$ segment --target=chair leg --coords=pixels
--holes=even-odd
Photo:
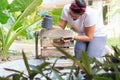
[[[38,53],[38,32],[36,31],[34,35],[35,37],[35,58],[38,59],[39,58]]]

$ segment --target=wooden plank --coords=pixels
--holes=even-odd
[[[41,46],[44,47],[53,47],[54,45],[52,44],[54,44],[61,47],[73,47],[74,46],[74,42],[72,41],[64,43],[54,43],[52,38],[48,38],[44,39],[41,39]]]
[[[42,56],[47,56],[45,57],[49,56],[48,57],[52,56],[56,56],[60,57],[61,56],[65,56],[65,55],[61,53],[61,52],[56,49],[41,49]],[[74,55],[74,48],[61,48],[64,50],[68,52],[69,54]]]
[[[64,37],[73,37],[73,31],[71,30],[65,30],[53,29],[49,30],[45,29],[42,29],[40,33],[40,35],[42,38],[45,37],[57,38]]]

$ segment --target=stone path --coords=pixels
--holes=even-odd
[[[26,73],[27,73],[26,68],[22,59],[19,60],[11,61],[0,64],[0,77],[7,76],[13,73],[15,72],[13,72],[4,70],[4,68],[14,69],[17,70],[22,71]],[[38,65],[42,63],[42,61],[41,60],[33,59],[32,60],[28,60],[29,64],[34,65]]]
[[[16,70],[22,71],[27,74],[26,68],[24,64],[23,59],[18,59],[20,60],[15,60],[9,61],[2,63],[0,63],[0,77],[7,76],[13,73],[15,72],[7,71],[3,68],[15,69]],[[10,50],[14,50],[22,52],[20,51],[24,50],[24,52],[30,52],[30,54],[34,55],[34,58],[28,60],[29,64],[34,65],[38,65],[42,63],[44,61],[39,59],[34,59],[35,57],[35,45],[33,44],[34,45],[30,44],[27,44],[13,43],[11,47],[10,46]],[[67,60],[61,59],[57,61],[56,66],[60,66],[59,65],[62,64],[61,66],[63,67],[64,66],[68,66],[73,64],[74,63],[70,60]],[[49,60],[45,60],[48,62],[54,63],[55,59],[51,59]],[[64,62],[66,64],[63,65]]]
[[[10,50],[14,50],[19,51],[21,52],[22,50],[26,52],[36,53],[35,52],[35,45],[34,44],[30,44],[18,43],[13,43],[10,48]]]

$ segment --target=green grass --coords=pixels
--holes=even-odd
[[[54,25],[58,25],[59,21],[60,21],[60,17],[62,12],[62,8],[58,8],[60,9],[55,9],[50,12],[49,11],[49,16],[50,14],[53,18],[53,23]]]
[[[120,45],[120,38],[108,38],[107,43],[107,45],[111,46],[112,45],[113,46]]]

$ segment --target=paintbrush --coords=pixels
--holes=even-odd
[[[62,38],[57,38],[53,39],[53,43],[60,43],[65,42],[62,40],[68,40],[73,41],[73,38],[71,37],[65,37],[67,38],[60,37]]]

